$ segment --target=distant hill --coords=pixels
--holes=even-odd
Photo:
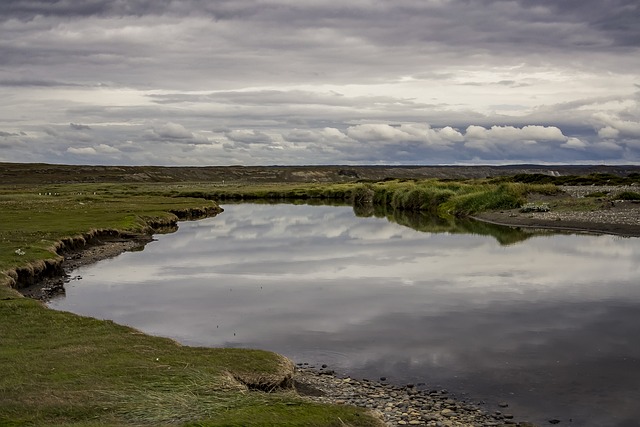
[[[285,182],[344,182],[366,180],[439,178],[446,179],[483,178],[488,177],[509,176],[519,174],[541,174],[555,176],[576,175],[581,176],[596,173],[624,176],[634,173],[640,173],[640,166],[574,165],[547,166],[537,165],[475,166],[313,166],[219,166],[195,167],[58,165],[18,163],[0,163],[0,184],[45,184],[49,183],[130,182],[199,182],[252,183]]]

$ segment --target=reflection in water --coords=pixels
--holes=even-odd
[[[160,236],[141,253],[129,253],[77,271],[84,279],[69,286],[65,297],[50,302],[52,307],[116,321],[193,345],[251,347],[274,350],[301,362],[327,363],[336,371],[369,378],[384,376],[396,382],[427,383],[428,387],[446,388],[475,401],[486,399],[488,407],[505,400],[516,417],[547,424],[549,418],[563,419],[563,425],[590,426],[632,426],[640,417],[638,406],[640,377],[640,285],[640,240],[606,236],[547,235],[531,238],[529,233],[465,224],[417,222],[418,231],[374,217],[354,217],[351,208],[280,205],[229,205],[217,218],[181,224],[178,233]],[[394,218],[401,224],[411,223],[408,218]],[[477,234],[459,234],[465,229]]]
[[[364,217],[375,216],[379,218],[385,218],[391,221],[418,231],[433,233],[470,234],[492,236],[502,245],[514,244],[525,240],[533,236],[549,235],[556,234],[552,231],[513,227],[508,227],[462,218],[444,218],[436,215],[420,212],[393,210],[387,210],[386,206],[365,205],[354,207],[355,216]]]

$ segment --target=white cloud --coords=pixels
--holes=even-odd
[[[99,145],[95,147],[96,151],[101,153],[110,154],[121,153],[119,152],[121,151],[114,147],[110,146],[106,144],[99,144]]]
[[[562,146],[564,147],[576,149],[584,149],[588,147],[589,145],[585,142],[577,138],[570,137],[567,140]]]
[[[408,124],[393,125],[383,124],[367,124],[352,126],[347,129],[347,135],[356,140],[373,142],[377,141],[386,142],[420,142],[426,145],[440,146],[445,146],[449,145],[453,142],[461,142],[464,138],[461,133],[449,126],[439,129],[433,129],[428,124],[413,123]]]
[[[498,142],[509,141],[560,141],[565,142],[567,138],[560,129],[554,126],[548,126],[528,125],[521,128],[510,126],[493,126],[488,129],[481,126],[471,125],[466,129],[465,140],[489,140]]]
[[[175,123],[170,122],[153,129],[153,132],[159,137],[165,139],[189,139],[193,138],[193,133],[189,131],[182,125]]]
[[[440,135],[443,139],[455,142],[460,142],[464,140],[464,136],[458,131],[449,126],[446,126],[438,131],[438,135]]]
[[[265,133],[259,131],[253,130],[242,129],[240,130],[233,130],[226,133],[226,137],[232,141],[245,144],[271,144],[273,141],[271,137]]]
[[[626,120],[622,119],[617,115],[603,112],[601,113],[594,114],[594,120],[599,123],[606,125],[598,131],[599,135],[603,132],[605,136],[601,137],[614,138],[619,136],[634,137],[640,137],[640,121]]]
[[[189,131],[186,127],[181,124],[170,122],[157,126],[153,127],[149,134],[153,139],[157,139],[190,144],[209,144],[210,142],[208,138],[202,134]]]
[[[615,138],[619,136],[620,132],[619,130],[614,128],[610,126],[606,126],[598,130],[598,135],[600,138],[609,139]]]
[[[352,138],[359,141],[381,141],[396,142],[410,140],[413,136],[406,132],[396,127],[391,126],[387,124],[365,124],[361,125],[353,126],[347,129],[347,135]]]
[[[354,140],[338,129],[330,127],[326,127],[322,129],[294,129],[283,134],[283,139],[286,141],[296,143],[309,143],[314,142],[318,143],[320,142],[338,144],[336,143],[352,141]]]
[[[80,148],[74,147],[68,147],[66,151],[72,154],[85,155],[96,155],[97,153],[96,149],[92,147],[78,147]]]
[[[100,145],[89,147],[69,147],[65,150],[69,153],[77,155],[86,156],[97,156],[106,154],[107,155],[115,154],[121,152],[116,148],[106,144],[98,144]]]

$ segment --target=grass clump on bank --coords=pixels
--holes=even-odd
[[[172,186],[99,184],[38,187],[0,187],[0,362],[3,372],[0,376],[0,425],[25,426],[112,426],[135,425],[166,426],[187,425],[210,426],[266,426],[270,425],[311,426],[361,426],[376,425],[378,421],[356,408],[314,404],[306,401],[289,388],[275,389],[279,385],[290,385],[293,371],[293,364],[283,357],[267,351],[239,349],[219,349],[184,347],[169,339],[148,336],[134,329],[114,323],[51,310],[36,301],[25,298],[9,286],[13,270],[25,270],[48,259],[59,260],[60,256],[55,252],[56,242],[72,236],[82,236],[96,229],[115,230],[124,237],[148,232],[157,226],[174,222],[179,216],[200,215],[215,212],[216,204],[198,197],[174,197]]]
[[[637,201],[640,200],[640,193],[632,191],[624,191],[615,195],[614,199],[619,200]]]
[[[356,194],[367,192],[371,193],[370,202],[375,206],[382,206],[401,211],[426,212],[443,216],[449,216],[464,217],[488,210],[509,209],[517,208],[526,202],[528,195],[532,193],[549,194],[556,194],[559,190],[553,185],[536,185],[516,183],[506,183],[494,184],[479,182],[446,182],[434,180],[411,182],[390,182],[378,183],[370,185],[364,184],[366,190],[356,188]]]

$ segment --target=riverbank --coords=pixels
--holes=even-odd
[[[359,380],[348,377],[338,377],[332,370],[299,364],[294,377],[294,384],[299,393],[316,402],[343,405],[354,405],[372,411],[389,426],[395,426],[466,427],[474,426],[491,427],[501,426],[534,427],[531,423],[515,420],[514,415],[510,414],[507,403],[500,403],[501,410],[490,413],[477,405],[455,399],[445,390],[426,389],[424,384],[410,384],[399,386],[377,381]]]
[[[26,297],[46,301],[57,295],[64,293],[64,285],[70,281],[79,279],[79,277],[72,277],[70,273],[83,266],[90,265],[103,260],[115,257],[127,251],[135,251],[144,249],[145,245],[154,240],[151,235],[146,234],[125,238],[106,235],[95,239],[90,243],[78,248],[62,251],[59,269],[59,274],[48,276],[29,286],[19,289],[20,293]]]
[[[546,208],[539,211],[532,210],[524,213],[522,208],[485,212],[472,216],[475,219],[495,224],[516,227],[540,228],[574,232],[582,232],[618,235],[628,237],[640,237],[640,201],[616,200],[614,195],[626,191],[638,191],[638,186],[561,186],[562,193],[554,196],[540,196],[531,198],[532,204]],[[600,195],[597,197],[589,197],[594,194]]]

